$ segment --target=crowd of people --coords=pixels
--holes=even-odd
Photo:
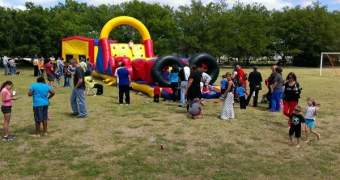
[[[43,134],[47,136],[47,126],[49,99],[54,96],[53,84],[55,79],[57,80],[57,87],[61,87],[60,82],[61,77],[64,76],[64,87],[69,88],[72,75],[73,77],[73,88],[70,99],[72,111],[71,116],[76,116],[79,118],[86,118],[87,114],[85,96],[85,87],[98,89],[96,95],[104,95],[103,90],[103,85],[95,82],[92,77],[92,65],[89,61],[85,62],[84,59],[78,60],[73,58],[68,62],[64,62],[62,58],[55,60],[52,56],[46,64],[44,58],[34,58],[33,62],[34,70],[34,76],[38,76],[37,81],[29,89],[28,95],[33,97],[33,104],[35,124],[36,129],[34,137],[40,137],[40,124],[43,123]],[[302,117],[302,108],[298,105],[301,91],[302,89],[294,72],[289,72],[285,80],[282,78],[282,69],[275,65],[271,67],[271,73],[265,81],[268,92],[263,95],[262,102],[266,99],[269,103],[268,112],[279,112],[283,106],[283,114],[288,118],[287,125],[289,129],[290,145],[292,142],[292,136],[294,132],[297,139],[297,147],[300,147],[300,143],[301,131],[306,134],[306,142],[309,142],[308,127],[310,132],[316,135],[319,141],[321,135],[314,130],[314,124],[319,106],[312,97],[307,99],[306,115]],[[186,63],[183,68],[179,68],[177,64],[173,64],[170,72],[168,67],[165,67],[162,75],[170,82],[173,93],[172,102],[179,102],[179,107],[186,107],[186,109],[193,119],[197,119],[199,115],[203,116],[202,88],[208,88],[211,84],[211,77],[206,73],[207,69]],[[246,109],[248,106],[257,107],[259,90],[262,90],[262,76],[257,66],[253,66],[253,71],[248,74],[242,69],[240,65],[236,65],[233,71],[223,74],[220,82],[221,92],[220,98],[223,102],[222,109],[220,115],[221,120],[235,119],[234,107],[239,103],[240,109]],[[10,134],[8,129],[11,116],[12,101],[19,99],[15,95],[15,91],[10,92],[14,85],[12,81],[7,81],[2,84],[1,89],[2,105],[1,109],[4,115],[3,136],[3,140],[12,140],[16,137]],[[114,75],[117,79],[118,93],[118,103],[123,106],[123,98],[125,94],[125,104],[130,105],[130,98],[131,80],[130,73],[121,61]],[[154,95],[154,102],[159,103],[159,99],[161,92],[157,82],[155,82]],[[249,84],[249,94],[247,90],[247,81]],[[47,85],[45,82],[45,73],[47,78]]]

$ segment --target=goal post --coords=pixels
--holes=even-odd
[[[336,55],[340,56],[340,52],[321,52],[320,61],[320,76],[322,76],[323,60],[325,58],[327,58],[331,64],[333,69],[334,69],[336,75],[338,75],[334,65],[333,60],[331,56],[332,54],[333,56]],[[340,62],[340,59],[339,60]]]

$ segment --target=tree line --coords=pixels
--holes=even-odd
[[[270,59],[278,55],[284,60],[288,56],[293,58],[293,64],[300,66],[315,66],[319,65],[320,52],[331,51],[339,51],[340,39],[336,32],[340,29],[340,15],[339,11],[328,12],[327,6],[321,6],[318,1],[306,7],[297,6],[292,8],[286,7],[280,10],[269,10],[263,5],[258,3],[246,4],[238,2],[232,5],[227,4],[225,0],[204,4],[200,1],[192,0],[190,5],[180,6],[175,8],[157,3],[151,4],[136,0],[113,5],[104,5],[94,6],[72,0],[65,0],[65,3],[61,3],[49,8],[44,8],[31,2],[25,2],[26,10],[0,7],[0,55],[17,56],[27,56],[32,57],[36,54],[44,56],[59,56],[61,47],[61,39],[67,37],[78,35],[98,39],[102,28],[112,18],[124,15],[133,17],[139,20],[147,27],[154,42],[154,51],[156,55],[173,54],[183,57],[188,57],[199,52],[207,52],[218,58],[225,57],[229,60],[236,58],[244,62],[259,58]],[[109,37],[118,41],[127,43],[131,38],[136,42],[141,42],[142,38],[138,31],[130,26],[121,25],[112,30]]]

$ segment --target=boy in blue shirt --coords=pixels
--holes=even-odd
[[[244,87],[242,83],[239,83],[238,86],[237,90],[236,88],[236,93],[238,93],[239,100],[240,104],[240,109],[246,109],[246,101],[245,94],[246,92]]]

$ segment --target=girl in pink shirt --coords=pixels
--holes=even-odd
[[[1,111],[2,111],[4,115],[3,131],[4,137],[3,135],[3,140],[12,140],[16,137],[8,133],[8,128],[10,121],[12,104],[12,100],[16,100],[18,99],[17,97],[13,97],[9,91],[10,90],[11,90],[13,86],[13,82],[9,81],[5,81],[1,86],[1,94],[2,102]]]

